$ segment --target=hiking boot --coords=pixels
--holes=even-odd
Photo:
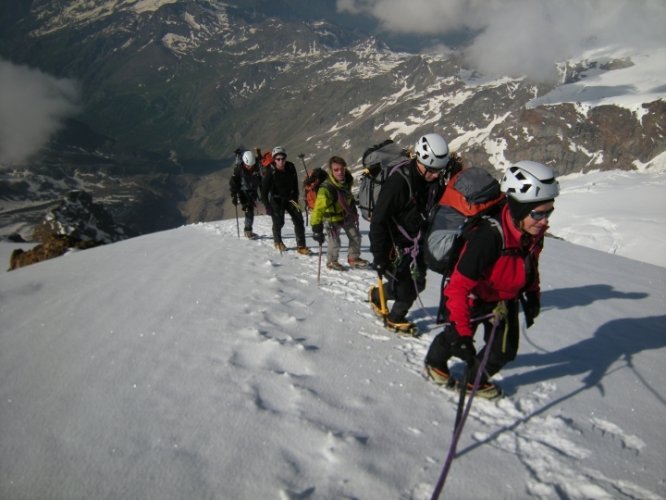
[[[364,269],[368,267],[369,263],[367,260],[360,258],[348,258],[348,262],[349,266],[353,269]]]
[[[368,295],[368,300],[374,313],[383,318],[386,314],[382,312],[379,296],[379,287],[374,285],[369,288]]]
[[[286,251],[286,247],[283,242],[275,242],[274,245],[275,249],[276,249],[281,252],[282,252]]]
[[[503,394],[501,387],[495,384],[490,382],[480,384],[475,395],[481,398],[490,400],[500,398]],[[467,384],[467,393],[470,394],[473,388],[473,384]]]
[[[435,384],[440,385],[445,385],[448,387],[452,387],[455,385],[455,381],[450,375],[449,370],[442,370],[434,367],[426,363],[424,366],[425,373],[427,377],[432,380]]]
[[[311,255],[312,253],[312,252],[308,247],[304,246],[299,246],[301,247],[297,247],[297,252],[302,255]]]
[[[345,269],[339,262],[335,261],[331,262],[328,262],[327,264],[327,268],[332,270],[339,271],[344,271]]]
[[[386,320],[386,325],[389,329],[393,330],[398,333],[411,335],[415,335],[418,331],[416,325],[406,320],[397,321],[393,322],[388,316]]]
[[[244,236],[249,239],[254,239],[258,236],[250,230],[246,230],[245,232],[244,230]]]

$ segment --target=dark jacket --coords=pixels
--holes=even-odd
[[[430,210],[439,199],[442,193],[442,185],[438,182],[427,183],[418,170],[414,159],[407,165],[402,168],[407,178],[399,172],[393,172],[387,179],[382,187],[372,214],[370,226],[370,233],[371,251],[376,262],[387,262],[392,248],[394,244],[400,248],[406,248],[413,245],[412,239],[418,238],[419,247],[424,243],[428,214]],[[409,238],[402,233],[408,233]]]
[[[299,183],[296,168],[292,162],[286,161],[283,172],[279,170],[272,164],[262,179],[261,192],[261,196],[262,200],[265,205],[271,204],[279,206],[284,206],[290,201],[298,202],[299,196]]]
[[[513,222],[506,204],[496,218],[501,224],[503,237],[495,226],[487,222],[480,223],[468,237],[457,264],[444,291],[448,320],[454,324],[457,332],[462,336],[470,336],[474,333],[470,323],[474,301],[469,300],[472,296],[478,301],[492,304],[504,300],[515,300],[522,291],[539,292],[538,258],[543,246],[543,234],[534,237],[522,232]]]
[[[250,201],[255,202],[258,198],[258,194],[261,183],[261,179],[258,164],[255,164],[250,170],[241,165],[234,166],[234,171],[229,181],[230,191],[231,195],[240,199],[244,203]]]

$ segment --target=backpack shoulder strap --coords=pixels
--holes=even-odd
[[[400,162],[392,167],[390,169],[388,173],[387,178],[396,173],[400,174],[406,182],[408,186],[409,190],[409,195],[410,201],[413,197],[413,193],[411,180],[409,176],[408,172],[405,172],[405,168],[409,163],[412,159],[406,158],[405,160]]]
[[[502,225],[497,219],[491,216],[487,215],[480,216],[487,221],[488,221],[489,225],[495,228],[500,236],[502,243],[502,252],[504,253],[506,249],[505,239],[503,230]]]
[[[338,190],[336,186],[335,186],[327,179],[325,180],[319,184],[318,188],[326,188],[333,199],[336,199],[337,194]]]

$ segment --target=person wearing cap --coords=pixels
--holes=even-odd
[[[304,221],[299,203],[299,184],[297,171],[293,163],[287,160],[287,154],[285,148],[281,146],[277,146],[272,149],[272,163],[263,177],[261,183],[261,193],[262,201],[271,215],[274,247],[281,252],[285,251],[286,247],[283,241],[281,232],[285,222],[285,212],[289,213],[293,223],[297,246],[297,253],[304,255],[311,255],[311,251],[306,245]]]
[[[488,359],[476,395],[489,399],[502,396],[501,387],[488,380],[517,355],[520,331],[519,316],[519,300],[523,307],[527,327],[531,326],[540,311],[540,285],[538,263],[548,225],[548,220],[554,209],[554,199],[559,195],[559,186],[552,168],[534,161],[519,161],[508,168],[501,182],[501,189],[506,195],[506,202],[494,217],[499,224],[494,224],[487,220],[479,223],[467,238],[461,254],[448,282],[443,289],[447,325],[442,332],[434,338],[425,357],[425,373],[438,384],[456,385],[450,376],[447,362],[451,356],[459,357],[472,368],[473,381],[485,351],[489,350]],[[484,328],[484,338],[488,340],[493,327],[495,331],[492,344],[486,344],[477,354],[473,341],[474,332],[480,323]]]
[[[423,252],[428,214],[442,194],[444,176],[449,172],[450,160],[448,144],[439,134],[429,133],[419,138],[415,143],[412,160],[390,175],[382,186],[372,216],[369,233],[374,267],[380,279],[387,279],[382,285],[386,301],[394,301],[387,315],[380,302],[380,286],[372,286],[369,291],[369,301],[376,314],[384,316],[386,326],[393,331],[411,334],[417,333],[415,325],[406,318],[408,313],[419,293],[425,289],[427,272]]]
[[[244,236],[251,239],[258,237],[253,231],[254,215],[261,181],[260,174],[259,165],[255,155],[252,151],[247,150],[241,153],[237,151],[237,162],[229,182],[230,191],[233,205],[236,206],[240,203],[243,211],[245,215],[244,220]]]

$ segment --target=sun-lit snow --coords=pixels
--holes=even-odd
[[[663,163],[639,172],[616,171],[592,172],[560,177],[561,194],[556,201],[556,211],[551,218],[551,233],[571,242],[611,253],[641,260],[666,268],[666,239],[664,235],[666,204],[666,168]]]
[[[592,107],[604,105],[614,105],[626,108],[634,112],[640,121],[645,111],[641,104],[666,98],[666,86],[663,79],[666,74],[666,48],[662,48],[638,52],[611,48],[596,51],[583,55],[580,60],[573,60],[569,63],[584,62],[589,59],[597,62],[594,68],[582,73],[582,79],[576,82],[558,86],[552,92],[528,102],[528,107],[569,102],[577,103],[580,109],[585,111]],[[626,58],[632,62],[628,67],[606,70],[600,70],[598,66],[609,60]]]
[[[454,151],[461,149],[470,145],[477,144],[485,145],[489,152],[493,151],[497,152],[502,150],[497,145],[487,144],[488,138],[494,127],[503,122],[506,118],[510,116],[509,112],[499,116],[496,116],[484,127],[477,128],[472,130],[467,130],[449,141],[449,147]],[[496,155],[488,159],[494,167],[498,169],[503,169],[503,165],[506,166],[506,161],[503,156],[500,157]]]
[[[421,369],[426,350],[439,329],[433,320],[438,302],[439,277],[433,274],[412,315],[423,331],[421,338],[402,338],[386,331],[365,302],[368,287],[377,280],[373,271],[334,272],[323,269],[317,282],[318,257],[275,252],[270,236],[270,218],[259,215],[255,224],[258,242],[238,238],[235,220],[196,224],[74,253],[0,276],[0,498],[297,498],[430,499],[449,449],[458,396],[423,379]],[[655,499],[666,497],[663,466],[664,363],[666,339],[663,334],[666,269],[549,238],[542,256],[542,312],[534,327],[523,332],[519,357],[495,378],[509,394],[497,403],[475,399],[441,498],[588,498]],[[565,191],[552,222],[582,213]],[[617,190],[599,189],[599,199],[617,196],[626,180],[619,173]],[[294,236],[289,221],[283,233],[288,246],[294,247]],[[363,256],[368,257],[367,223],[363,222]],[[13,246],[3,242],[0,252],[5,259]]]
[[[133,1],[131,0],[126,3],[130,5],[134,11],[138,13],[149,12],[153,12],[165,5],[172,4],[176,3],[179,0],[137,0]]]
[[[139,14],[155,11],[165,5],[176,3],[179,0],[103,0],[91,1],[69,0],[52,4],[47,4],[35,7],[35,12],[38,18],[44,21],[40,28],[32,32],[32,36],[42,36],[78,24],[85,25],[123,10],[131,10]]]

